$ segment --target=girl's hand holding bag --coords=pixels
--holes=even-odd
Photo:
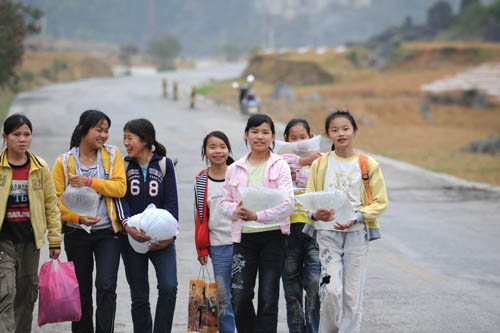
[[[43,264],[40,270],[39,279],[39,300],[38,323],[39,327],[48,323],[54,323],[68,321],[79,321],[81,318],[81,307],[79,289],[73,262],[61,263],[58,258],[57,263],[54,261],[50,261]]]

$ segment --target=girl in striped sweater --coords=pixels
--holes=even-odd
[[[234,161],[229,155],[231,151],[229,140],[223,132],[213,130],[204,137],[201,155],[209,163],[209,167],[195,177],[195,240],[199,263],[206,266],[209,254],[212,261],[215,279],[219,287],[219,329],[220,333],[235,331],[235,326],[233,310],[231,304],[231,298],[230,287],[233,250],[232,241],[232,223],[231,219],[223,215],[219,208],[220,203],[224,196],[223,188],[227,166]]]

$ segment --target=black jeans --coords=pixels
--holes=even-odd
[[[237,330],[241,333],[246,332],[276,332],[277,328],[280,281],[287,245],[287,235],[283,235],[280,230],[242,234],[241,243],[233,243],[232,285],[231,283],[232,302]],[[257,315],[253,306],[254,290],[257,273],[259,273],[258,306]]]
[[[321,271],[319,256],[319,249],[316,240],[303,233],[301,233],[305,223],[291,223],[290,235],[287,240],[288,246],[285,261],[282,279],[287,307],[287,322],[290,333],[300,332],[314,333],[318,332],[320,313],[320,306],[318,292],[319,282]],[[304,296],[304,290],[306,291],[305,300],[305,307],[303,302]]]
[[[95,256],[96,268],[96,328],[95,332],[113,332],[116,307],[116,295],[117,277],[120,255],[120,240],[118,235],[111,229],[92,230],[90,234],[83,230],[68,227],[64,237],[65,250],[69,261],[73,261],[79,286],[82,311],[82,316],[80,322],[72,322],[72,332],[90,333],[94,333],[93,320],[92,278]]]

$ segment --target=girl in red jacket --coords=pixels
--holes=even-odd
[[[232,258],[233,253],[231,219],[223,215],[219,208],[220,203],[224,195],[223,188],[227,166],[234,161],[229,155],[231,151],[229,140],[223,132],[213,130],[204,137],[201,155],[209,163],[209,167],[195,177],[195,204],[196,208],[195,217],[196,221],[195,232],[195,239],[198,259],[202,265],[206,265],[209,254],[212,261],[215,279],[219,287],[219,331],[222,333],[235,331],[235,326],[233,310],[231,304],[231,295],[230,291]]]

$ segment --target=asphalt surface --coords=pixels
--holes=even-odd
[[[381,163],[389,194],[389,208],[380,221],[382,228],[382,239],[370,243],[362,332],[500,332],[500,189],[430,172],[407,164],[381,157],[376,157]],[[180,210],[180,235],[176,241],[179,285],[173,332],[186,332],[188,282],[197,276],[199,267],[194,246],[193,217],[193,176],[205,166],[200,157],[202,138],[207,131],[218,129],[227,133],[233,146],[234,157],[239,158],[247,151],[243,141],[245,119],[239,112],[200,98],[194,110],[189,108],[188,95],[191,85],[200,85],[212,79],[228,79],[239,75],[244,68],[243,64],[230,65],[217,65],[196,70],[185,70],[163,74],[107,79],[94,79],[46,87],[19,95],[9,113],[22,112],[32,120],[34,130],[31,150],[44,158],[51,166],[60,153],[67,151],[71,134],[82,111],[93,108],[105,111],[112,120],[109,142],[124,150],[121,141],[123,124],[130,119],[144,117],[154,122],[158,140],[166,145],[169,156],[178,158],[177,175]],[[117,289],[118,297],[115,332],[133,332],[130,312],[130,296],[122,265],[121,264]],[[177,102],[161,97],[161,79],[166,76],[170,82],[179,80],[181,96]],[[32,332],[68,332],[70,323],[52,324],[38,328],[36,318],[38,305],[36,305]],[[286,311],[283,294],[281,290],[278,332],[287,332]],[[156,304],[155,274],[151,266],[150,271],[152,310]],[[41,257],[41,263],[48,261],[48,251],[44,247]],[[279,124],[277,138],[283,132]],[[65,261],[65,253],[60,258]]]

